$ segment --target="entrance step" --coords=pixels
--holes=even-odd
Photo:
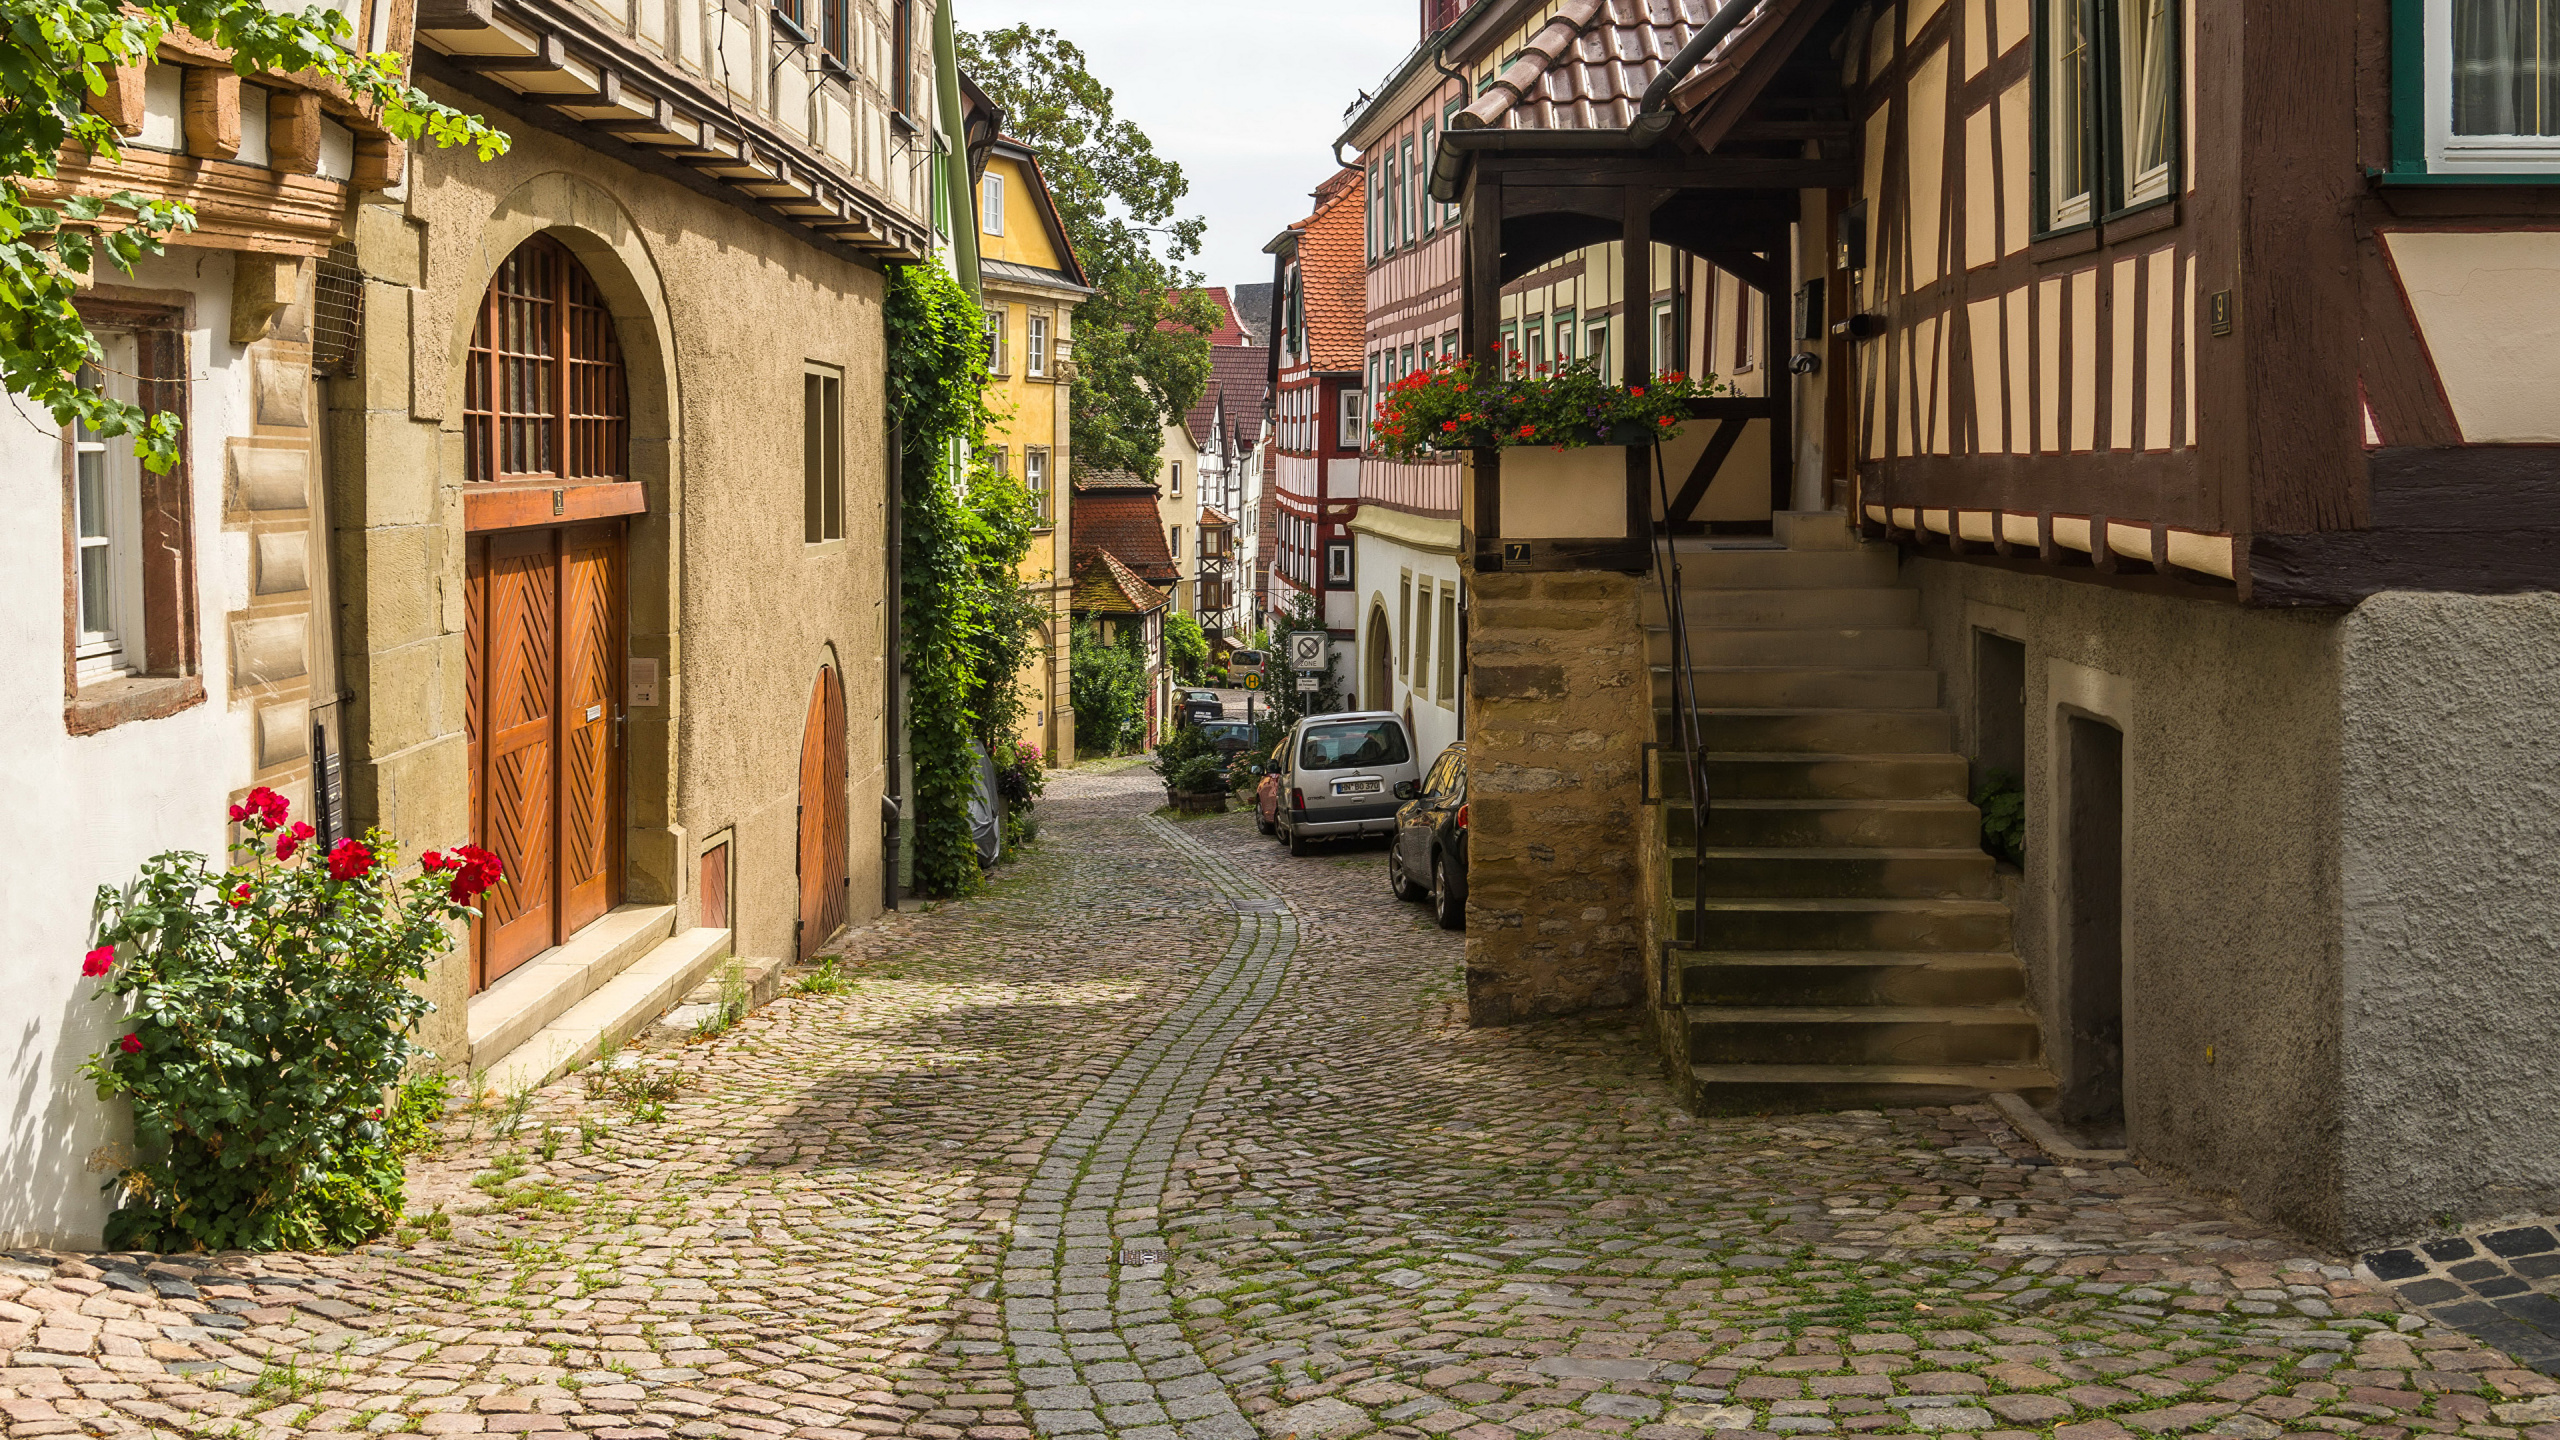
[[[1811,1064],[1827,1066],[1898,1064],[1935,1065],[2032,1065],[2038,1057],[2039,1035],[2036,1018],[2022,1008],[1987,1006],[1842,1006],[1720,1007],[1693,1005],[1684,1008],[1692,1062],[1701,1065]]]
[[[613,909],[558,945],[511,971],[470,1000],[467,1013],[468,1055],[463,1058],[472,1072],[486,1071],[674,933],[676,909],[668,905],[626,904]]]
[[[1703,843],[1707,848],[1850,847],[1963,849],[1980,845],[1980,812],[1962,800],[1769,799],[1734,798],[1714,801],[1710,809]],[[1691,833],[1691,812],[1684,803],[1664,806],[1672,845],[1698,843]]]
[[[596,1058],[604,1046],[621,1044],[700,984],[730,954],[732,931],[705,927],[679,932],[662,940],[617,975],[574,1004],[518,1046],[486,1067],[480,1082],[502,1092],[544,1084]]]
[[[1825,898],[1790,896],[1782,898],[1709,898],[1674,900],[1675,936],[1680,944],[1697,949],[1755,951],[1784,950],[2003,951],[2011,944],[2010,910],[2003,901],[1975,899]]]
[[[1919,623],[1919,596],[1916,591],[1894,588],[1750,588],[1700,587],[1689,582],[1683,566],[1682,609],[1694,635],[1725,626],[1767,628],[1909,628]],[[1666,625],[1661,586],[1649,584],[1640,587],[1640,613],[1643,624]]]
[[[1940,709],[1802,708],[1732,708],[1702,687],[1700,697],[1707,702],[1698,715],[1703,743],[1711,759],[1723,753],[1902,754],[1952,754],[1952,715]],[[1657,682],[1656,737],[1668,742],[1677,739],[1668,689]]]
[[[1701,883],[1707,896],[1720,898],[1791,897],[1997,900],[1996,865],[1982,850],[1864,847],[1828,849],[1813,847],[1724,847],[1705,850],[1697,867],[1683,863],[1696,852],[1681,847],[1673,852],[1672,895],[1686,900]]]
[[[1714,666],[1699,663],[1691,667],[1700,700],[1708,706],[1756,709],[1809,709],[1840,708],[1929,709],[1939,704],[1940,677],[1934,669],[1821,668],[1817,665],[1759,666]],[[1667,699],[1672,693],[1669,665],[1652,665],[1654,694]]]
[[[1693,628],[1690,635],[1691,660],[1696,667],[1770,666],[1904,670],[1927,666],[1928,632],[1915,628],[1771,627],[1761,628]],[[1671,636],[1667,626],[1651,626],[1647,632],[1648,661],[1655,666],[1667,666],[1673,657]]]
[[[1877,545],[1841,550],[1795,550],[1775,548],[1692,547],[1683,543],[1676,550],[1684,590],[1717,589],[1826,589],[1894,586],[1899,574],[1899,553],[1892,545]]]
[[[1857,950],[1742,952],[1679,951],[1681,998],[1689,1004],[1716,1006],[1945,1006],[2021,1004],[2025,995],[2025,971],[2014,955],[2002,953]]]
[[[1865,543],[1852,526],[1848,515],[1841,511],[1781,511],[1773,515],[1773,537],[1792,551],[1826,550],[1855,550]]]
[[[1703,765],[1710,799],[1965,799],[1969,769],[1962,756],[1950,754],[1851,755],[1727,752],[1708,751]],[[1658,784],[1662,793],[1678,802],[1688,799],[1686,770],[1675,754]]]
[[[1760,1064],[1702,1065],[1690,1067],[1694,1109],[1706,1114],[1768,1114],[1865,1107],[1943,1105],[1974,1101],[1995,1093],[2017,1093],[2036,1105],[2050,1103],[2056,1084],[2048,1070],[2036,1065],[1861,1064],[1857,1065]]]

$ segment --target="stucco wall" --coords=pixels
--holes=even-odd
[[[2066,703],[2123,731],[2125,1088],[2128,1135],[2137,1156],[2319,1237],[2340,1233],[2339,1005],[2339,628],[2331,616],[2245,610],[2226,599],[2183,599],[1936,560],[1908,560],[1903,577],[1921,589],[1932,654],[1969,753],[1976,719],[1972,631],[1985,626],[2026,644],[2027,863],[2015,931],[2051,1053],[2065,1034],[2057,1008],[2063,919],[2058,878],[2057,754]]]
[[[881,272],[827,255],[749,214],[492,111],[515,145],[496,162],[433,150],[415,157],[405,205],[369,207],[357,225],[367,289],[365,375],[331,387],[342,481],[336,503],[347,684],[358,693],[349,717],[355,802],[409,844],[449,844],[466,826],[461,375],[475,306],[497,264],[529,234],[550,232],[580,256],[613,308],[633,390],[632,473],[647,487],[648,513],[631,524],[627,586],[631,654],[661,662],[661,704],[628,709],[627,898],[678,904],[680,926],[695,922],[698,847],[710,835],[731,829],[731,919],[741,956],[788,955],[795,943],[798,752],[819,666],[839,664],[848,700],[852,920],[878,912],[886,448],[882,403]],[[809,360],[844,370],[846,538],[810,546],[803,539],[802,374]],[[435,977],[441,1011],[429,1038],[448,1056],[459,1039],[468,963],[457,955]]]
[[[95,1246],[109,1207],[89,1162],[99,1146],[130,1134],[124,1105],[102,1104],[77,1065],[120,1031],[79,965],[92,940],[92,904],[98,886],[127,884],[148,856],[180,848],[226,863],[226,806],[252,781],[254,707],[230,702],[230,657],[223,616],[249,604],[251,571],[247,534],[224,529],[225,437],[249,431],[246,354],[228,340],[232,269],[228,252],[183,249],[144,261],[115,294],[140,301],[192,304],[188,343],[193,400],[184,440],[192,472],[197,611],[206,700],[176,714],[73,737],[64,720],[65,528],[62,446],[44,412],[21,399],[0,429],[0,458],[27,513],[0,531],[0,568],[16,601],[0,611],[0,735],[21,842],[0,872],[0,985],[10,997],[0,1050],[0,1245]],[[295,791],[297,814],[307,805],[307,791]]]
[[[1383,707],[1409,716],[1421,763],[1427,768],[1447,746],[1460,740],[1456,691],[1439,694],[1442,653],[1438,623],[1438,590],[1458,587],[1460,566],[1456,555],[1414,547],[1355,527],[1352,531],[1358,614],[1352,657],[1343,664],[1342,677],[1358,687],[1360,708],[1379,708],[1367,694],[1371,614],[1383,613],[1388,641],[1389,703]],[[1422,609],[1425,582],[1435,585],[1428,623],[1432,626],[1428,657],[1431,672],[1419,697],[1413,692],[1412,662],[1422,650],[1409,628],[1400,654],[1396,653],[1399,611],[1408,604],[1417,612]],[[1418,613],[1406,623],[1416,628],[1426,622]]]
[[[2467,1219],[2560,1209],[2560,856],[2560,597],[2386,593],[2365,601],[2342,622],[2345,963],[2343,1140],[2349,1161],[2343,1223],[2348,1238],[2368,1242],[2420,1233],[2448,1214]]]

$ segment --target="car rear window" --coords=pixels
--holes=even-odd
[[[1311,727],[1302,738],[1298,764],[1304,770],[1327,770],[1400,764],[1409,760],[1410,752],[1401,725],[1391,718]]]

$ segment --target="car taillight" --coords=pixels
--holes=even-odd
[[[1455,815],[1454,823],[1456,828],[1466,829],[1468,825],[1468,809],[1466,804],[1462,803]]]
[[[1303,810],[1307,807],[1302,789],[1293,787],[1290,792],[1290,801],[1292,809]]]

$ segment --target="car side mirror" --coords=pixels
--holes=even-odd
[[[1413,781],[1401,781],[1396,784],[1393,791],[1394,798],[1401,800],[1411,800],[1419,794],[1419,785]]]

